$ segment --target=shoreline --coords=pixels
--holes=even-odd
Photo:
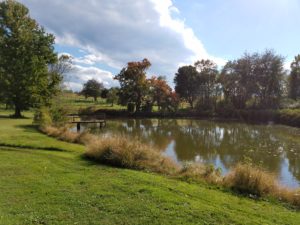
[[[289,115],[286,111],[288,110],[250,110],[236,111],[231,114],[231,116],[216,115],[212,115],[208,113],[194,112],[178,112],[172,113],[150,112],[146,112],[130,113],[126,110],[111,110],[101,109],[96,111],[89,114],[89,115],[94,116],[98,114],[105,114],[107,119],[113,119],[117,118],[122,119],[182,119],[189,119],[206,120],[220,122],[237,122],[255,125],[267,125],[271,124],[278,125],[284,125],[296,128],[300,128],[300,110],[291,110],[292,112],[296,112],[295,115]]]

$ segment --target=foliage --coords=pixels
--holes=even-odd
[[[107,97],[107,103],[110,103],[113,108],[114,104],[114,103],[118,103],[119,99],[119,88],[112,88],[108,90]]]
[[[149,79],[150,87],[150,91],[149,95],[151,99],[150,101],[152,105],[156,104],[158,106],[158,110],[161,111],[169,111],[169,112],[177,110],[179,102],[179,100],[176,95],[172,90],[172,89],[167,83],[164,77],[157,77],[153,76],[153,77]]]
[[[167,157],[162,155],[158,150],[151,147],[143,144],[137,140],[131,140],[127,137],[116,136],[112,137],[98,138],[92,142],[88,144],[86,153],[85,154],[87,157],[98,162],[118,167],[141,170],[156,172],[167,174],[173,174],[177,172],[179,168],[177,164]]]
[[[180,176],[186,179],[200,180],[201,181],[203,180],[209,183],[214,184],[222,184],[223,179],[221,174],[221,170],[219,168],[215,169],[213,165],[211,165],[207,166],[200,163],[185,163],[181,169],[180,173],[179,171]]]
[[[300,127],[300,109],[283,109],[285,110],[280,110],[277,114],[277,118],[276,122],[283,124],[289,125],[291,126]]]
[[[217,66],[213,61],[209,60],[200,60],[202,61],[197,61],[195,64],[196,69],[199,74],[199,95],[198,106],[202,107],[205,109],[213,109],[215,106],[217,98],[220,94],[220,89],[217,84],[218,71]]]
[[[298,98],[300,98],[300,55],[297,55],[291,65],[291,71],[289,79],[289,97],[295,100]]]
[[[109,89],[105,88],[101,91],[101,93],[100,97],[104,99],[106,99],[108,97]]]
[[[300,194],[299,190],[294,189],[294,190],[282,187],[278,182],[275,177],[275,176],[266,171],[261,168],[254,165],[250,162],[245,163],[236,165],[230,173],[226,176],[224,181],[224,185],[234,189],[242,193],[252,195],[256,197],[267,196],[271,196],[290,203],[296,206],[296,207],[300,207]]]
[[[50,113],[49,108],[48,108],[44,106],[45,107],[42,107],[36,110],[36,111],[34,115],[34,123],[38,124],[41,127],[46,127],[52,125],[52,119]]]
[[[58,97],[52,100],[51,106],[45,107],[47,106],[43,106],[37,109],[36,110],[34,116],[34,122],[40,126],[42,128],[53,125],[54,126],[63,126],[68,120],[67,116],[70,112],[70,109],[65,105],[60,102],[60,98]]]
[[[199,73],[197,71],[196,67],[192,66],[184,66],[179,68],[177,74],[176,72],[174,80],[175,86],[175,90],[178,95],[179,95],[181,99],[185,100],[189,103],[191,108],[194,108],[194,103],[199,95],[200,77]]]
[[[126,67],[122,69],[120,73],[116,76],[115,75],[115,79],[119,81],[120,85],[120,100],[123,105],[127,105],[129,102],[133,102],[136,106],[136,111],[140,111],[142,105],[149,90],[148,81],[147,83],[146,75],[146,71],[151,65],[151,63],[146,59],[145,59],[140,62],[129,62]]]
[[[9,0],[0,2],[0,86],[7,103],[12,103],[15,107],[15,117],[21,117],[21,111],[33,106],[33,107],[47,104],[55,93],[61,80],[57,76],[57,74],[48,71],[48,65],[57,62],[57,57],[54,51],[54,36],[46,33],[29,15],[29,10],[23,5],[13,0]]]
[[[94,79],[90,79],[92,80],[89,80],[85,83],[81,92],[81,94],[85,96],[85,98],[92,97],[94,98],[94,101],[97,101],[97,98],[101,96],[102,91],[104,88],[103,84]]]
[[[232,102],[236,109],[244,109],[248,100],[254,99],[253,107],[258,108],[277,108],[279,105],[279,101],[282,96],[283,88],[283,79],[285,72],[283,66],[283,58],[272,51],[268,50],[263,53],[246,54],[238,60],[230,61],[224,66],[219,79],[222,85],[225,99]]]
[[[135,107],[136,107],[135,103],[129,102],[127,105],[127,111],[130,113],[134,113],[135,111]]]
[[[225,184],[230,187],[235,189],[240,192],[253,195],[260,196],[265,196],[275,192],[278,185],[276,182],[275,176],[265,171],[261,168],[257,167],[251,163],[247,163],[243,164],[238,164],[226,178]]]

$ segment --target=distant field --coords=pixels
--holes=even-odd
[[[100,98],[95,102],[93,98],[91,97],[87,98],[87,99],[83,96],[72,93],[63,93],[58,99],[59,102],[64,105],[71,109],[72,112],[75,113],[79,111],[77,110],[84,109],[90,107],[92,107],[96,109],[112,109],[116,110],[127,109],[125,108],[127,107],[116,104],[115,103],[112,107],[110,103],[106,103],[106,99]]]

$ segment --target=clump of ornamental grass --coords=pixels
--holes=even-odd
[[[179,167],[174,161],[167,157],[162,155],[159,151],[152,147],[144,144],[137,140],[130,140],[129,138],[122,136],[115,136],[111,137],[100,137],[92,142],[88,143],[87,148],[85,155],[88,158],[101,163],[117,167],[139,170],[143,170],[171,175],[179,171]]]
[[[294,189],[284,188],[282,187],[277,190],[277,193],[274,194],[275,198],[276,196],[279,200],[284,201],[290,203],[293,205],[298,207],[299,209],[300,207],[300,189]]]
[[[300,207],[300,188],[299,190],[282,187],[279,183],[275,175],[268,172],[263,169],[248,162],[249,163],[240,163],[235,166],[229,174],[224,177],[223,185],[237,191],[241,193],[252,195],[259,197],[266,197],[268,196],[277,198],[278,200],[287,202],[297,207]]]
[[[206,165],[199,163],[185,163],[181,169],[179,173],[179,176],[185,179],[190,179],[198,181],[202,181],[203,180],[211,184],[221,184],[223,179],[222,174],[221,176],[221,171],[219,168],[215,169],[216,168],[212,165]]]
[[[232,170],[229,174],[225,176],[224,181],[224,185],[238,191],[239,192],[247,194],[255,195],[259,197],[269,195],[275,193],[278,189],[279,185],[275,176],[259,167],[254,165],[251,163],[238,163]]]
[[[70,129],[67,127],[58,128],[53,126],[46,126],[41,128],[42,132],[43,132],[49,136],[54,137],[60,140],[72,143],[84,144],[85,145],[92,141],[92,140],[96,138],[94,135],[87,133],[89,132],[76,133],[68,130]]]

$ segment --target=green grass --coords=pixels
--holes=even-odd
[[[37,131],[32,125],[32,119],[10,119],[3,117],[0,120],[0,224],[6,225],[13,224],[290,224],[299,224],[300,218],[300,213],[276,202],[258,201],[235,195],[225,190],[221,190],[204,184],[189,183],[153,174],[98,165],[82,159],[83,146],[66,143],[45,136]]]
[[[98,98],[99,99],[95,102],[93,98],[91,97],[87,98],[87,99],[83,96],[78,95],[73,93],[63,93],[59,98],[60,103],[69,107],[72,113],[78,113],[79,109],[84,109],[89,107],[93,107],[96,110],[103,109],[118,110],[127,109],[125,108],[127,107],[116,104],[115,103],[112,107],[110,103],[106,103],[106,99]]]

